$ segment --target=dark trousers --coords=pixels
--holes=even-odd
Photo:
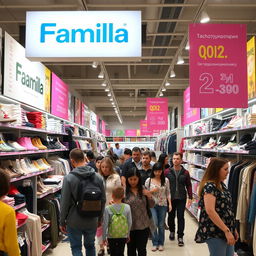
[[[110,253],[111,256],[124,256],[124,252],[125,246],[127,239],[128,238],[108,238],[108,242]]]
[[[147,254],[146,248],[148,240],[149,234],[149,228],[147,228],[143,230],[134,230],[130,232],[130,240],[128,244],[128,256],[137,256],[135,255],[142,256],[146,256]]]
[[[176,213],[177,211],[178,226],[178,230],[177,235],[178,233],[178,238],[183,238],[184,234],[185,222],[184,215],[186,203],[186,200],[175,199],[173,200],[172,201],[172,211],[168,213],[168,224],[170,232],[175,232],[175,221]]]

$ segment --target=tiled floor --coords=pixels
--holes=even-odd
[[[151,256],[155,255],[170,256],[207,256],[209,255],[206,244],[195,244],[194,239],[195,233],[197,229],[197,222],[190,215],[186,213],[186,224],[185,235],[184,239],[185,245],[184,247],[178,247],[177,242],[178,241],[169,241],[168,238],[168,232],[166,232],[166,234],[165,251],[163,252],[151,252],[151,241],[148,242],[148,255]],[[45,255],[50,256],[67,256],[72,255],[70,250],[69,243],[66,243],[60,242],[56,248],[52,250],[50,248],[45,254]]]

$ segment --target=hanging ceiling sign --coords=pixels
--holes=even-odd
[[[155,130],[168,130],[168,98],[147,98],[147,129],[152,131]]]
[[[70,61],[101,60],[113,60],[113,58],[120,58],[120,60],[139,60],[141,56],[141,11],[51,11],[47,12],[27,12],[26,21],[26,57],[34,61]]]
[[[189,24],[189,37],[190,53],[189,51],[190,73],[191,103],[190,107],[213,108],[248,108],[247,77],[247,67],[246,44],[246,25],[236,24]]]

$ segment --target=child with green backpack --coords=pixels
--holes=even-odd
[[[109,245],[110,253],[111,256],[124,256],[124,251],[125,245],[129,240],[129,236],[132,223],[131,210],[129,205],[122,203],[124,196],[124,190],[121,186],[115,188],[112,192],[112,196],[113,200],[112,204],[106,207],[105,209],[103,223],[103,239],[104,243]]]

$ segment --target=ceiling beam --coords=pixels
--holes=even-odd
[[[138,4],[87,4],[88,8],[137,8],[154,7],[196,7],[199,5],[195,4],[188,4],[182,3],[164,4],[147,4],[142,3]]]
[[[13,4],[15,5],[0,5],[0,9],[26,9],[24,10],[33,9],[50,9],[48,8],[55,9],[59,9],[63,8],[68,9],[78,8],[78,6],[73,4],[46,4],[28,5],[19,5]]]

